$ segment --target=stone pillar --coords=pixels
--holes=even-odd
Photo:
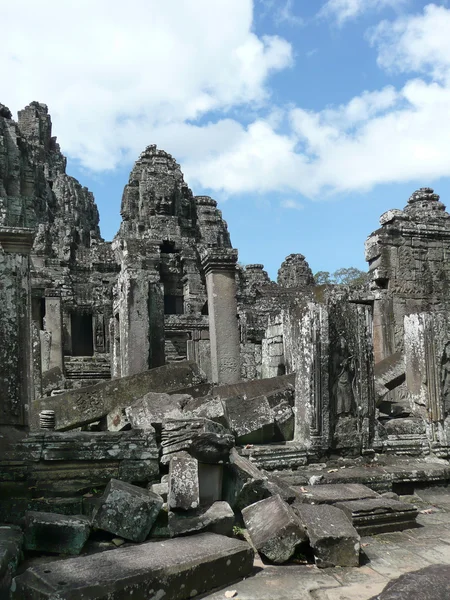
[[[63,361],[63,324],[61,298],[60,291],[52,289],[45,289],[45,329],[50,335],[50,350],[49,369],[58,368],[63,373],[64,364]]]
[[[26,426],[28,422],[28,413],[34,394],[32,355],[31,307],[30,264],[29,256],[34,236],[34,230],[26,228],[12,228],[0,227],[0,425],[11,425]]]
[[[132,375],[165,364],[164,331],[164,296],[163,287],[159,280],[159,274],[156,268],[156,259],[151,252],[145,245],[135,240],[116,240],[113,246],[121,265],[121,271],[118,278],[114,313],[118,319],[117,327],[119,332],[119,338],[116,344],[115,359],[113,363],[113,368],[120,361],[120,376]],[[112,375],[117,378],[117,370]],[[116,354],[120,351],[120,357]]]
[[[237,316],[236,285],[235,277],[237,257],[237,251],[230,249],[208,249],[202,253],[202,265],[205,272],[207,289],[210,333],[212,378],[214,383],[226,384],[238,382],[240,378],[240,340]]]

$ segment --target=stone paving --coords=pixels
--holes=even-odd
[[[255,561],[254,576],[209,595],[203,596],[205,600],[222,600],[230,596],[237,600],[368,600],[380,592],[390,580],[410,571],[414,571],[433,564],[450,564],[450,489],[437,487],[416,491],[415,495],[400,498],[414,503],[421,510],[417,520],[419,527],[402,531],[361,538],[363,554],[360,568],[345,568],[319,569],[313,564],[277,566],[264,564],[258,557]],[[225,593],[235,591],[234,596]]]

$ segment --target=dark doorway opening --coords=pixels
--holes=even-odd
[[[184,314],[184,305],[183,296],[169,295],[164,295],[164,314]]]
[[[174,242],[166,240],[160,245],[160,252],[163,254],[171,254],[179,252],[175,249],[175,242]]]
[[[91,356],[94,354],[93,341],[92,314],[86,313],[72,313],[71,318],[72,342],[72,356]]]

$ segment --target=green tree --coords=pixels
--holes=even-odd
[[[368,279],[368,273],[354,267],[350,267],[348,268],[342,268],[338,269],[333,273],[322,271],[317,272],[314,276],[315,281],[317,284],[340,285],[355,286],[364,284]]]

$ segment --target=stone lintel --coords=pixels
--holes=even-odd
[[[238,251],[235,249],[224,249],[208,248],[202,252],[201,256],[202,266],[206,275],[211,272],[222,271],[233,271],[235,270],[238,257]]]
[[[0,244],[5,252],[17,254],[30,254],[34,239],[35,234],[35,230],[31,228],[5,227],[0,227]]]
[[[46,297],[61,297],[62,295],[62,290],[53,288],[45,288],[44,295]]]

